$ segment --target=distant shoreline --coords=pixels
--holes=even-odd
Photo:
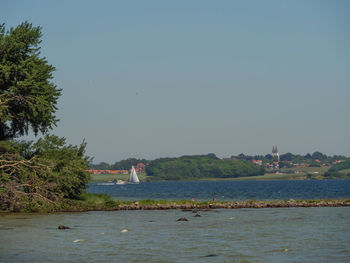
[[[192,181],[242,181],[247,180],[251,181],[256,180],[254,181],[265,180],[334,180],[332,179],[341,180],[346,180],[350,179],[350,177],[345,176],[340,178],[326,177],[322,175],[316,175],[310,178],[309,178],[304,174],[288,174],[290,175],[282,174],[264,174],[266,175],[254,176],[241,177],[227,178],[198,178],[200,179],[193,178],[189,178],[176,181],[178,182],[183,181],[181,182]],[[117,180],[121,180],[128,181],[128,175],[101,174],[102,175],[92,175],[92,179],[91,182],[112,182]],[[169,182],[172,180],[152,180],[152,178],[145,175],[146,174],[140,174],[139,178],[141,182]]]

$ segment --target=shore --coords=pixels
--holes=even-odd
[[[345,175],[341,177],[337,178],[331,177],[325,177],[322,173],[316,174],[311,174],[307,175],[306,170],[299,173],[287,174],[273,174],[267,173],[263,175],[255,176],[240,177],[228,178],[197,178],[199,179],[191,178],[186,178],[181,181],[195,181],[193,180],[200,181],[249,181],[253,180],[257,181],[270,180],[320,180],[343,179],[350,179],[350,177]],[[129,179],[129,175],[122,175],[104,174],[99,175],[91,175],[92,182],[111,182],[119,180],[127,181]],[[142,174],[137,174],[141,182],[151,181],[156,182],[157,180],[148,176],[144,173]]]
[[[150,200],[128,201],[121,201],[113,199],[106,195],[98,195],[97,200],[95,195],[89,194],[85,201],[80,201],[70,202],[70,205],[55,211],[56,212],[75,212],[98,211],[138,210],[167,210],[174,209],[188,211],[206,211],[214,209],[232,209],[253,208],[257,209],[262,208],[281,208],[304,207],[346,207],[350,206],[350,199],[305,200],[286,200],[266,201],[258,200],[236,201],[200,201],[178,200],[171,201],[161,200]]]
[[[64,199],[59,202],[51,203],[45,203],[37,204],[34,206],[30,203],[23,204],[10,210],[1,210],[0,213],[9,213],[13,212],[26,213],[42,213],[65,212],[77,212],[100,211],[136,210],[167,210],[174,209],[188,211],[208,211],[214,209],[234,209],[251,208],[255,209],[264,208],[282,208],[305,207],[346,207],[350,206],[350,199],[329,199],[307,200],[275,200],[271,201],[257,200],[235,201],[202,201],[180,200],[166,201],[168,200],[147,200],[123,201],[117,200],[106,194],[94,194],[85,192],[87,193],[82,194],[79,199]]]
[[[166,204],[157,203],[157,201],[151,201],[154,203],[150,205],[141,205],[142,201],[140,202],[137,201],[133,203],[129,204],[121,204],[116,207],[110,208],[106,210],[166,210],[171,209],[192,210],[227,209],[255,208],[277,208],[300,207],[337,207],[350,206],[350,200],[299,200],[277,201],[258,201],[252,200],[254,201],[223,202],[193,202],[179,203],[175,201],[166,203]]]

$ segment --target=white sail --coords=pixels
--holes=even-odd
[[[132,166],[129,180],[130,183],[138,183],[140,182],[136,172],[134,166]]]

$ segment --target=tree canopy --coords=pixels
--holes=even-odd
[[[41,28],[26,22],[5,32],[4,24],[0,25],[0,209],[14,211],[39,211],[43,207],[49,207],[54,210],[55,206],[63,204],[63,200],[79,198],[89,180],[89,175],[86,171],[90,160],[85,154],[85,140],[80,146],[66,145],[65,139],[46,134],[57,122],[55,114],[57,109],[56,105],[61,92],[52,82],[54,67],[47,62],[45,58],[40,57]],[[34,134],[42,133],[46,136],[34,142],[19,141],[14,140],[20,136],[28,134],[29,129],[33,130]]]
[[[55,116],[57,100],[62,92],[51,82],[55,68],[47,62],[45,58],[40,57],[41,27],[35,27],[27,21],[14,28],[6,31],[4,24],[0,25],[0,140],[11,139],[27,134],[31,127],[36,136],[39,132],[45,133],[55,125],[58,121]]]

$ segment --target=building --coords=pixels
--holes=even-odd
[[[262,163],[262,160],[252,160],[253,163],[257,165],[260,165],[261,167]]]
[[[273,157],[277,157],[279,163],[280,161],[280,155],[278,151],[277,146],[273,146],[272,151],[272,155]]]

